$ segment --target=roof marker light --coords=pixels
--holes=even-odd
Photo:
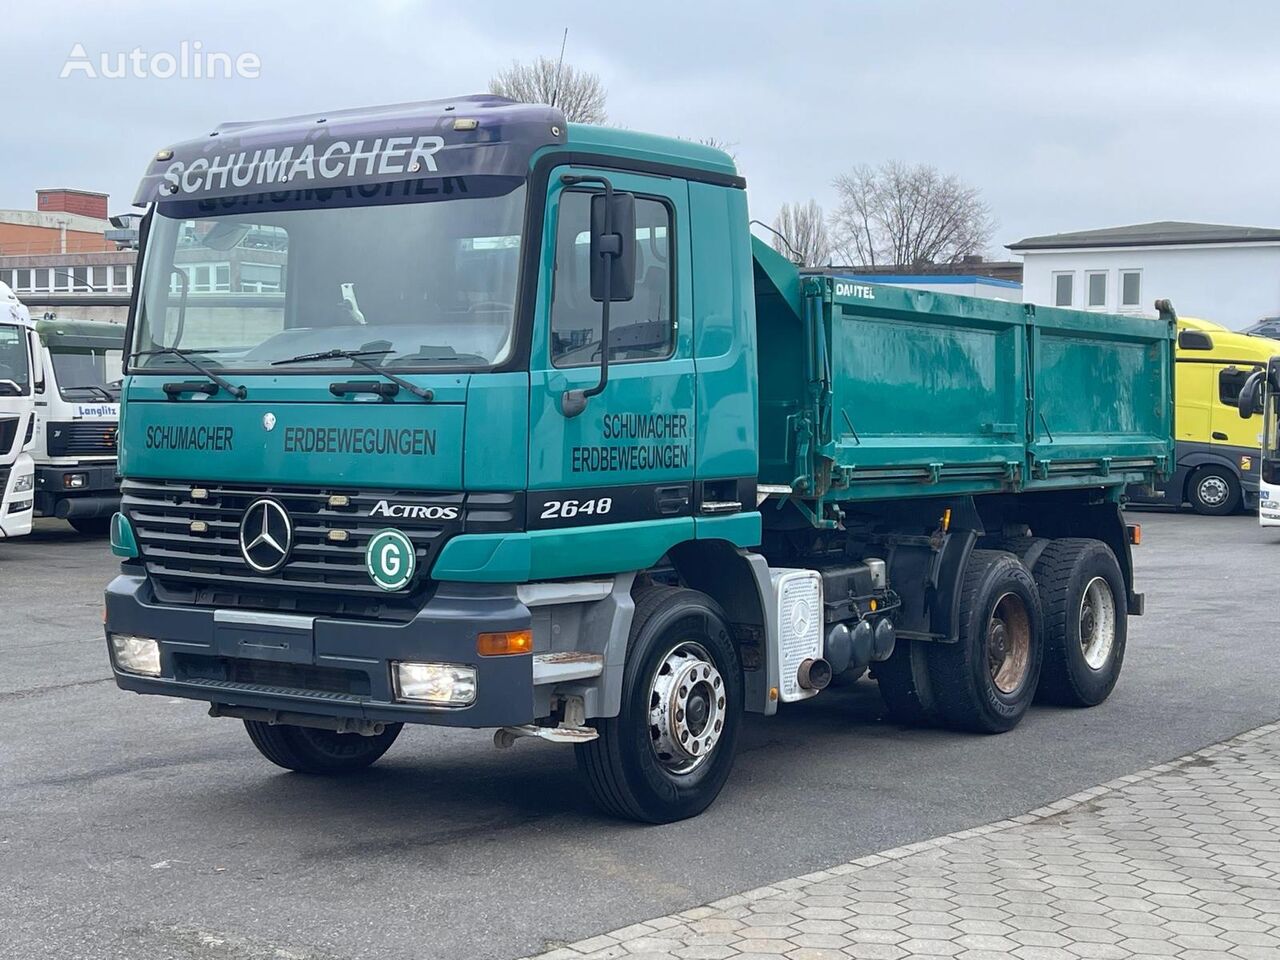
[[[457,131],[471,131],[478,128],[478,120],[474,118],[462,118],[461,117],[453,119],[453,129]]]

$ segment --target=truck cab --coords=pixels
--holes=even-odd
[[[78,532],[104,536],[119,503],[116,463],[119,410],[125,326],[101,321],[46,319],[34,324],[39,346],[38,360],[44,372],[43,383],[35,392],[38,415],[32,451],[36,467],[35,511],[38,516],[65,518]]]
[[[1280,355],[1272,357],[1265,368],[1255,370],[1243,384],[1238,400],[1239,417],[1248,422],[1256,423],[1260,417],[1262,427],[1258,439],[1260,443],[1260,457],[1259,521],[1263,527],[1280,527]]]
[[[1242,508],[1258,508],[1260,475],[1258,452],[1259,414],[1243,420],[1237,413],[1237,399],[1246,380],[1254,372],[1265,368],[1271,357],[1280,356],[1280,341],[1234,332],[1211,321],[1179,316],[1174,395],[1176,408],[1176,467],[1168,482],[1162,485],[1163,502],[1179,507],[1186,501],[1198,514],[1226,515]],[[1151,502],[1139,493],[1134,499]]]
[[[39,369],[33,362],[37,345],[34,331],[26,324],[0,319],[0,539],[19,537],[30,533],[33,519],[34,468],[30,450],[35,428],[34,393],[41,383]]]

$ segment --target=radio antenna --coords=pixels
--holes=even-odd
[[[562,45],[555,75],[555,83],[550,106],[555,107],[557,103],[566,44],[568,29],[566,26],[562,38]]]

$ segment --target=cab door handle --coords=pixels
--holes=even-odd
[[[1213,431],[1211,435],[1214,440],[1224,441],[1228,440],[1228,436],[1224,433],[1216,431]]]

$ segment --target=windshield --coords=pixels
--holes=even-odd
[[[482,177],[416,181],[349,190],[310,190],[161,204],[150,227],[132,350],[145,351],[175,347],[198,354],[201,363],[233,370],[289,369],[272,365],[308,354],[337,350],[368,351],[375,362],[398,369],[482,369],[505,361],[512,351],[525,189],[520,178]],[[173,354],[139,357],[137,367],[169,367],[183,362]],[[351,361],[333,360],[323,365],[347,367]]]
[[[14,325],[0,325],[0,396],[17,394],[26,396],[30,391],[29,350],[25,329]]]
[[[55,379],[60,392],[64,399],[118,399],[122,374],[122,349],[89,348],[60,348],[50,351]]]

